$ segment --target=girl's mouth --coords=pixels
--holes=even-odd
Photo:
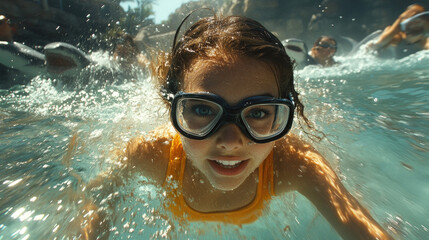
[[[247,165],[249,161],[247,160],[232,161],[232,160],[227,161],[223,160],[209,160],[209,162],[211,166],[218,174],[223,175],[231,176],[240,174],[243,171]]]

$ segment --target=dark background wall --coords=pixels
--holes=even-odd
[[[299,38],[311,46],[316,39],[322,35],[329,35],[335,37],[338,41],[344,37],[351,38],[358,42],[371,33],[393,23],[398,16],[410,5],[416,3],[423,5],[428,10],[428,1],[395,0],[233,0],[213,3],[208,1],[201,0],[197,2],[192,2],[182,5],[180,9],[176,10],[162,26],[150,26],[142,29],[140,36],[137,37],[137,41],[154,46],[164,48],[171,46],[171,40],[175,30],[185,15],[194,9],[202,7],[212,7],[225,15],[244,15],[255,19],[259,21],[270,30],[276,33],[281,40],[288,38]]]
[[[377,29],[382,29],[393,22],[408,5],[418,3],[428,8],[428,1],[394,0],[213,0],[215,1],[202,0],[185,3],[161,25],[153,25],[143,28],[137,36],[136,40],[143,46],[148,47],[170,46],[173,33],[183,18],[189,11],[203,6],[207,6],[225,14],[243,15],[254,18],[262,23],[270,30],[276,33],[280,39],[293,38],[303,39],[307,44],[311,44],[319,35],[346,36],[358,41]],[[107,47],[100,43],[100,36],[114,26],[119,19],[127,16],[119,4],[120,0],[0,0],[0,13],[10,18],[18,26],[14,41],[23,42],[30,46],[37,48],[54,41],[64,41],[78,46],[86,50]]]
[[[281,0],[251,1],[250,5],[244,13],[245,15],[257,19],[266,24],[272,31],[277,32],[280,38],[296,37],[307,40],[312,40],[323,34],[334,35],[344,35],[358,40],[378,29],[383,29],[394,21],[406,7],[419,1],[401,0],[325,0],[321,1],[309,0]],[[420,4],[425,5],[421,0]]]

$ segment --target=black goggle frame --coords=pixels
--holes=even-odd
[[[293,120],[295,105],[290,95],[288,99],[282,99],[266,96],[255,96],[244,99],[234,106],[230,106],[225,100],[216,94],[208,93],[186,93],[181,91],[176,94],[172,100],[171,116],[171,120],[176,130],[184,136],[193,139],[202,140],[207,138],[218,130],[222,126],[227,123],[233,123],[238,126],[245,136],[254,142],[261,143],[271,142],[280,138],[287,134],[291,128]],[[190,133],[183,130],[177,120],[176,114],[178,101],[183,98],[196,99],[201,99],[214,102],[220,105],[224,110],[222,115],[215,125],[208,133],[202,136],[190,134]],[[251,135],[244,122],[241,116],[241,111],[246,107],[258,104],[265,104],[267,103],[288,105],[289,111],[288,121],[284,129],[276,134],[267,138],[262,139],[258,139]]]

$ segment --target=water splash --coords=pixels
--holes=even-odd
[[[88,197],[93,197],[111,218],[111,228],[106,231],[113,238],[219,238],[219,228],[225,237],[264,237],[301,239],[322,236],[331,239],[339,239],[337,235],[304,197],[294,193],[276,198],[270,205],[265,215],[252,225],[239,227],[220,224],[198,223],[185,226],[172,220],[162,209],[163,192],[142,176],[134,176],[130,179],[122,179],[126,184],[116,188],[106,181],[104,187],[114,187],[106,196],[101,189],[81,189],[99,174],[117,166],[119,160],[123,160],[125,145],[131,138],[142,134],[168,121],[167,111],[145,69],[137,70],[127,77],[116,72],[118,68],[104,52],[94,52],[90,57],[98,63],[77,77],[77,84],[70,86],[58,79],[41,76],[34,78],[29,85],[0,91],[0,210],[0,238],[25,239],[44,239],[61,238],[78,234],[73,223],[81,216],[80,209]],[[427,179],[429,130],[427,124],[429,116],[428,102],[429,58],[428,51],[423,51],[401,60],[382,60],[366,55],[350,57],[338,57],[339,65],[329,68],[310,66],[296,72],[297,86],[305,106],[307,115],[319,130],[328,135],[321,143],[309,140],[327,157],[347,187],[373,214],[382,225],[404,238],[419,238],[427,235],[429,223],[425,216],[429,215],[425,204],[429,196],[429,189],[424,185]],[[104,76],[117,76],[118,81],[105,81]],[[292,132],[301,134],[297,123]]]

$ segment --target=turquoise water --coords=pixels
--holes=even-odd
[[[102,172],[116,166],[129,139],[142,134],[168,121],[168,116],[159,99],[146,71],[136,71],[118,84],[104,84],[97,74],[81,75],[72,89],[60,85],[59,81],[45,76],[36,77],[26,86],[17,86],[0,92],[0,239],[61,239],[75,236],[77,227],[72,224],[79,216],[83,201],[91,196],[106,213],[110,222],[109,234],[111,239],[188,238],[221,239],[339,239],[337,234],[307,200],[295,192],[274,198],[266,213],[255,223],[241,227],[211,223],[183,225],[172,220],[161,208],[163,190],[153,187],[143,176],[135,175],[123,180],[126,186],[112,188],[110,195],[96,189],[81,189],[85,184]],[[326,138],[318,142],[311,139],[295,123],[293,131],[312,142],[327,158],[347,188],[372,214],[377,221],[398,239],[429,239],[429,187],[428,183],[429,175],[429,51],[423,51],[401,60],[380,60],[370,56],[339,57],[340,65],[325,69],[313,66],[295,72],[297,85],[306,107],[305,111],[318,130],[326,134]],[[103,67],[110,66],[100,54],[95,52],[92,56]],[[98,71],[96,66],[90,71]]]

